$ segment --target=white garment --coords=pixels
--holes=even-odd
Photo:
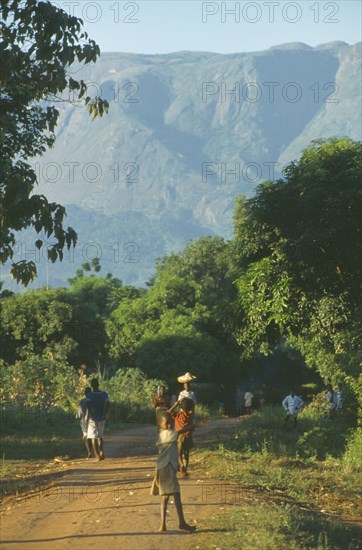
[[[282,404],[283,408],[292,415],[295,415],[302,407],[304,403],[302,399],[299,397],[295,395],[293,396],[289,395],[283,400]]]
[[[181,391],[178,397],[178,401],[182,400],[184,398],[188,398],[193,400],[196,405],[196,397],[194,392],[192,391],[188,391],[184,390],[182,391]]]
[[[246,407],[251,407],[252,404],[252,400],[254,396],[250,392],[246,392],[244,396],[245,404]]]
[[[159,455],[157,461],[157,470],[160,470],[164,468],[170,463],[176,472],[178,468],[178,451],[177,444],[178,432],[174,430],[160,430],[158,438],[157,445],[159,449]]]

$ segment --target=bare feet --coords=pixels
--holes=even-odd
[[[100,455],[99,460],[104,460],[105,458],[104,452],[102,451],[100,451]]]
[[[196,530],[196,526],[192,526],[187,524],[188,523],[184,523],[184,524],[179,525],[179,529],[184,530],[190,532],[194,532]]]
[[[165,532],[167,530],[166,527],[167,526],[162,526],[156,531],[161,532]]]

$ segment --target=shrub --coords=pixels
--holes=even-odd
[[[358,427],[348,438],[347,441],[346,450],[343,458],[345,462],[359,465],[362,466],[362,428]]]
[[[115,420],[121,420],[127,422],[154,422],[155,418],[155,414],[152,399],[155,394],[158,385],[164,384],[163,380],[153,379],[148,379],[144,373],[139,369],[135,368],[121,369],[111,378],[103,383],[103,387],[109,394],[111,405],[109,413],[109,417]]]
[[[81,391],[79,378],[73,367],[68,364],[64,361],[53,357],[39,356],[29,354],[26,359],[17,361],[15,364],[6,368],[6,372],[3,376],[5,382],[6,392],[2,396],[3,401],[20,402],[32,407],[40,407],[44,408],[59,407],[65,409],[74,408],[78,400],[78,396]]]

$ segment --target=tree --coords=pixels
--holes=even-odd
[[[63,289],[54,289],[48,290],[38,289],[33,291],[16,295],[0,300],[0,315],[2,344],[1,355],[8,363],[13,363],[18,360],[26,358],[29,354],[51,356],[67,360],[78,344],[72,336],[71,328],[74,324],[75,309],[66,302],[67,291]]]
[[[81,269],[82,275],[69,280],[71,284],[70,288],[66,295],[67,302],[72,306],[74,313],[72,328],[72,336],[78,345],[75,353],[72,358],[74,363],[79,364],[84,364],[94,370],[97,361],[105,362],[108,358],[106,350],[106,340],[105,323],[112,310],[116,307],[114,300],[114,294],[121,295],[121,291],[125,289],[119,279],[111,277],[100,277],[93,274],[85,275]],[[91,264],[94,269],[97,273],[100,269],[99,261],[93,260]]]
[[[360,298],[361,264],[357,261],[362,252],[360,207],[362,195],[360,181],[362,152],[361,144],[346,138],[314,141],[302,154],[300,160],[287,165],[284,170],[285,178],[274,183],[265,181],[258,189],[255,198],[239,201],[236,217],[236,240],[243,272],[237,281],[239,297],[244,313],[238,337],[247,357],[258,351],[265,353],[272,350],[279,336],[301,351],[308,365],[317,369],[325,381],[345,382],[360,399],[362,387],[358,385],[358,372],[361,359],[357,333],[361,333]]]
[[[178,372],[191,371],[203,379],[215,382],[226,376],[229,383],[233,382],[236,374],[240,369],[238,347],[232,332],[233,322],[231,312],[235,303],[236,291],[232,282],[235,275],[229,268],[229,246],[220,238],[207,237],[190,242],[182,252],[165,257],[159,261],[156,275],[149,290],[141,296],[124,300],[112,313],[106,324],[110,354],[120,366],[129,368],[136,366],[150,376],[164,379],[168,381],[175,380]]]
[[[304,150],[299,161],[292,162],[284,168],[285,178],[274,183],[266,182],[259,186],[255,198],[247,200],[240,216],[241,220],[236,220],[236,238],[245,265],[273,255],[278,257],[278,264],[283,265],[294,281],[306,294],[309,299],[318,298],[326,292],[336,296],[346,291],[354,303],[359,302],[361,267],[355,259],[361,256],[362,249],[360,208],[362,196],[361,180],[362,150],[361,144],[348,139],[317,140]]]
[[[51,236],[54,242],[48,250],[48,258],[53,262],[63,257],[63,248],[75,246],[77,235],[73,228],[63,229],[65,207],[55,203],[49,203],[45,196],[32,193],[38,178],[28,162],[30,158],[41,155],[54,144],[55,138],[54,132],[60,112],[54,107],[57,102],[65,100],[65,91],[70,91],[87,104],[89,113],[95,118],[108,111],[108,102],[97,97],[93,100],[86,96],[87,86],[82,80],[76,81],[68,72],[69,67],[76,61],[83,63],[95,62],[100,53],[99,47],[82,30],[82,20],[72,16],[49,2],[33,0],[0,0],[0,31],[1,35],[0,52],[0,107],[1,113],[0,148],[0,232],[0,262],[4,263],[13,258],[15,242],[15,232],[32,226],[39,235],[43,231],[46,238]],[[35,262],[22,260],[11,265],[11,277],[26,285],[37,276]],[[44,242],[39,237],[34,244],[39,250]]]

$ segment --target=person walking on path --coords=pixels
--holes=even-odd
[[[244,403],[246,414],[251,414],[252,405],[252,401],[254,396],[252,393],[251,394],[248,388],[244,396]]]
[[[196,404],[196,396],[194,392],[190,390],[190,382],[196,378],[196,377],[191,374],[188,372],[184,375],[177,378],[178,382],[183,384],[183,388],[185,388],[179,393],[178,400],[179,404],[183,398],[188,398],[193,400],[195,406]]]
[[[87,459],[91,458],[92,454],[91,452],[92,448],[92,440],[89,438],[87,436],[89,417],[89,409],[87,406],[87,400],[88,394],[92,391],[90,387],[86,387],[84,391],[85,396],[79,403],[77,411],[77,418],[80,422],[80,426],[82,430],[83,438],[86,447],[87,453]]]
[[[159,431],[159,426],[160,416],[162,411],[167,411],[170,406],[171,401],[170,396],[166,394],[166,389],[164,385],[160,385],[162,386],[159,386],[157,394],[153,397],[153,403],[155,408],[156,414],[156,422],[157,428]]]
[[[190,451],[193,446],[192,432],[194,431],[193,423],[194,413],[194,408],[193,401],[188,398],[183,398],[180,404],[175,404],[170,408],[168,412],[173,418],[175,422],[175,430],[178,431],[182,430],[189,425],[190,430],[179,435],[178,440],[179,468],[183,476],[188,476],[187,470],[189,462],[189,457]],[[178,405],[179,409],[175,414],[173,411]]]
[[[95,457],[99,460],[104,460],[105,458],[103,447],[103,440],[105,425],[105,419],[109,406],[109,400],[108,393],[99,389],[99,384],[98,379],[94,378],[91,381],[92,391],[87,396],[87,406],[89,407],[90,415],[88,423],[87,438],[91,438]]]
[[[161,495],[161,521],[159,531],[166,531],[166,519],[167,507],[170,496],[173,496],[178,516],[179,524],[179,529],[191,532],[197,528],[186,523],[183,512],[180,491],[180,486],[176,474],[178,466],[178,459],[177,440],[179,435],[190,429],[190,425],[178,431],[172,429],[172,417],[167,412],[163,412],[160,422],[160,430],[157,445],[159,450],[159,454],[156,465],[156,472],[152,484],[150,492],[151,495]]]
[[[283,407],[286,412],[286,416],[284,422],[284,426],[285,428],[289,420],[289,419],[293,419],[295,428],[297,424],[297,418],[298,414],[302,407],[303,407],[304,403],[302,399],[296,395],[294,389],[291,389],[290,393],[282,402]]]

